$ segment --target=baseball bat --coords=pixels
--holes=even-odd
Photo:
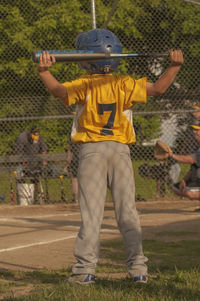
[[[63,180],[64,176],[62,175],[60,175],[59,178],[60,178],[61,192],[61,200],[65,202],[67,202],[66,195],[65,197],[64,185]]]
[[[40,176],[39,178],[40,190],[40,197],[41,195],[40,203],[41,205],[45,204],[45,197],[43,188],[42,184],[42,180]]]
[[[19,198],[18,187],[17,183],[18,185],[17,172],[16,170],[13,172],[15,180],[16,195],[16,201],[18,205],[19,203]]]
[[[12,173],[10,173],[10,182],[11,196],[11,201],[14,205],[15,203],[15,198],[13,186],[13,180]]]
[[[44,172],[43,173],[44,175],[44,179],[45,189],[46,194],[45,198],[47,203],[49,203],[49,197],[48,182],[48,170],[47,172],[46,168],[44,168]]]
[[[43,192],[43,188],[41,192],[41,183],[39,179],[40,188],[38,187],[38,183],[33,184],[35,185],[35,188],[38,200],[41,206],[42,205],[45,203],[42,192]]]
[[[155,57],[153,58],[160,57],[164,57],[169,56],[169,52],[155,53],[157,52],[136,53],[103,53],[99,52],[99,53],[91,51],[70,51],[44,50],[49,52],[50,56],[53,54],[57,62],[68,62],[66,63],[75,62],[82,62],[99,61],[107,59],[117,59],[143,57]],[[33,62],[38,63],[39,63],[39,58],[42,53],[42,51],[33,51],[32,56]]]

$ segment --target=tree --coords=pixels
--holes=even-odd
[[[75,48],[75,38],[80,32],[91,30],[91,10],[87,0],[39,0],[15,0],[3,0],[3,4],[0,4],[0,54],[1,64],[0,69],[1,117],[15,117],[72,114],[73,108],[67,108],[63,105],[56,106],[54,101],[44,87],[37,74],[35,65],[32,61],[31,54],[33,50],[50,49],[70,50]],[[184,51],[185,61],[182,71],[178,75],[175,84],[161,97],[151,98],[147,104],[134,109],[145,112],[174,109],[187,107],[188,99],[193,100],[199,99],[200,89],[200,79],[199,74],[200,66],[199,41],[200,21],[200,6],[195,6],[180,0],[119,0],[115,10],[107,23],[107,27],[119,37],[123,45],[123,52],[162,52],[172,48],[180,48]],[[138,59],[122,60],[118,72],[138,77],[147,76],[149,81],[155,81],[169,64],[168,59]],[[74,79],[84,73],[76,64],[57,64],[51,69],[57,79],[62,82]],[[147,118],[137,117],[138,123],[141,123],[142,135],[148,139],[158,136],[160,131],[158,114]],[[107,19],[112,8],[113,0],[96,0],[96,11],[97,27],[101,28]],[[2,144],[8,147],[6,136],[7,131],[4,127],[5,124],[1,124],[1,131],[5,133],[1,138]],[[16,132],[11,130],[17,125],[13,123],[8,126],[11,132]],[[63,125],[63,130],[60,137],[66,133]],[[9,147],[13,143],[10,141]]]

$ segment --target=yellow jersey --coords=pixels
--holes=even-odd
[[[76,114],[73,125],[72,135],[72,139],[75,143],[84,142],[115,141],[126,144],[134,143],[136,139],[132,121],[132,111],[131,109],[134,104],[140,102],[145,103],[147,99],[146,86],[147,77],[136,80],[128,76],[124,76],[109,74],[95,74],[83,76],[71,82],[67,82],[63,83],[67,93],[64,101],[65,105],[69,106],[73,104],[77,104]]]

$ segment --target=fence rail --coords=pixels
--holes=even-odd
[[[152,149],[157,139],[163,140],[179,153],[191,152],[195,144],[189,125],[192,118],[200,113],[198,107],[194,113],[193,106],[200,106],[200,79],[199,75],[200,65],[199,39],[200,25],[200,7],[196,1],[177,0],[169,1],[135,0],[100,0],[90,1],[90,7],[87,0],[80,0],[74,1],[68,0],[42,1],[28,1],[20,0],[16,1],[2,0],[0,16],[2,21],[0,28],[1,37],[0,46],[0,56],[1,60],[0,79],[0,178],[3,179],[6,171],[15,166],[26,159],[15,156],[16,141],[23,131],[30,131],[32,127],[36,126],[40,128],[40,133],[48,147],[48,154],[43,158],[51,164],[65,163],[66,157],[66,150],[69,146],[69,139],[75,110],[75,106],[67,107],[59,100],[52,97],[45,88],[37,73],[37,66],[32,60],[32,52],[41,49],[51,49],[70,50],[75,49],[75,41],[78,34],[96,27],[109,29],[116,34],[122,43],[124,53],[159,53],[169,51],[169,49],[182,49],[184,56],[184,63],[174,82],[162,97],[150,97],[146,104],[133,105],[133,123],[136,134],[136,143],[132,151],[132,158],[135,170],[136,192],[148,199],[154,200],[156,192],[155,183],[142,179],[138,173],[138,166],[144,163],[151,164],[159,164],[154,158]],[[170,64],[169,58],[159,58],[150,57],[144,58],[121,59],[117,74],[128,75],[136,78],[147,77],[149,82],[155,82]],[[71,64],[57,63],[52,67],[51,72],[60,83],[71,81],[86,73],[75,63]],[[7,193],[9,182],[7,186],[0,181],[0,192]],[[122,177],[126,176],[125,170]],[[66,193],[71,193],[69,188]],[[183,167],[182,173],[186,172]],[[52,193],[56,193],[56,188]]]

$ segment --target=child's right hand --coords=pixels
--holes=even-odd
[[[183,54],[181,50],[176,50],[170,49],[169,51],[170,55],[171,65],[174,66],[181,66],[184,62]]]
[[[52,54],[51,57],[48,51],[46,52],[42,52],[42,54],[41,54],[39,59],[39,63],[37,67],[38,72],[40,73],[46,71],[54,64],[55,64],[56,61],[54,56]]]

